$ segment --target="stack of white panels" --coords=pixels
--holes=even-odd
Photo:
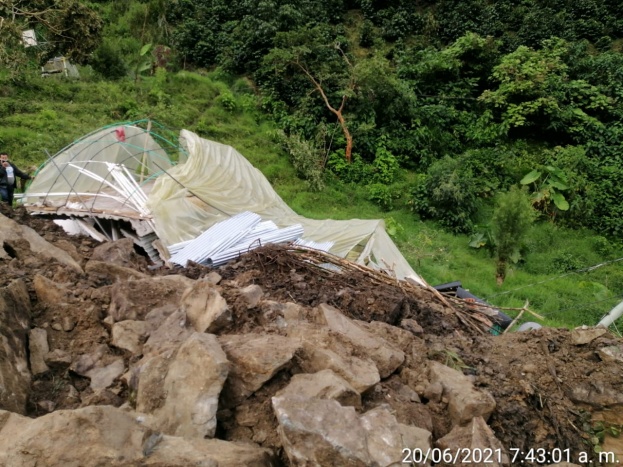
[[[208,258],[235,245],[255,227],[260,223],[261,219],[259,215],[249,212],[243,212],[228,219],[214,225],[172,255],[170,259],[171,262],[185,267],[188,261],[193,261],[197,263],[205,262]]]
[[[324,242],[315,242],[311,240],[305,240],[299,237],[293,244],[296,246],[300,246],[321,251],[327,252],[334,246],[334,242],[330,241]]]
[[[299,224],[280,229],[276,228],[255,233],[251,233],[245,238],[240,241],[227,250],[222,251],[209,257],[206,263],[211,266],[217,266],[225,263],[251,250],[264,245],[290,242],[299,238],[303,233],[303,227]]]

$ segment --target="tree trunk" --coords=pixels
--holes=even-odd
[[[500,258],[499,258],[497,262],[496,271],[496,281],[498,286],[502,285],[505,279],[506,273],[506,267],[507,265],[505,260]]]
[[[350,163],[351,159],[353,140],[344,118],[342,115],[341,109],[339,112],[335,112],[346,139],[346,144],[345,155],[346,161]]]
[[[314,78],[314,77],[304,65],[297,61],[296,64],[307,76],[320,94],[327,108],[336,115],[344,134],[346,141],[345,157],[347,162],[351,163],[353,139],[343,116],[343,109],[347,100],[347,94],[343,95],[340,107],[337,109],[332,106],[319,81]]]

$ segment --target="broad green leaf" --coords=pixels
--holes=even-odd
[[[153,44],[149,43],[143,46],[140,51],[140,56],[143,56],[151,49],[152,45]]]
[[[553,178],[548,181],[548,184],[555,188],[562,190],[566,190],[570,187],[561,181],[554,178]]]
[[[485,245],[486,244],[486,240],[484,238],[484,234],[482,233],[476,233],[472,238],[468,245],[469,246],[473,248],[479,248]]]
[[[569,204],[562,194],[552,191],[551,196],[554,203],[559,210],[563,211],[567,211],[569,208]]]
[[[523,185],[527,185],[534,182],[534,181],[538,180],[541,175],[541,172],[537,170],[534,170],[529,173],[523,177],[523,179],[519,182]]]

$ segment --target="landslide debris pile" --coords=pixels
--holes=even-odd
[[[389,466],[409,460],[415,465],[430,465],[441,452],[492,450],[492,465],[511,465],[510,448],[568,450],[571,461],[582,452],[592,452],[591,419],[611,419],[623,403],[622,342],[603,329],[567,330],[546,329],[495,336],[483,332],[466,310],[435,295],[431,290],[394,280],[362,267],[322,263],[322,255],[283,247],[262,247],[217,270],[195,265],[185,269],[152,271],[129,239],[103,244],[87,238],[69,237],[51,221],[29,217],[24,210],[3,210],[0,216],[0,454],[0,465],[130,465],[163,466],[316,465]],[[431,449],[434,454],[424,462],[419,453]],[[471,465],[457,460],[436,465]]]

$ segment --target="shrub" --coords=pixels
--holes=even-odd
[[[324,187],[324,176],[322,166],[322,154],[319,148],[309,141],[302,138],[299,134],[295,134],[288,136],[280,130],[277,135],[277,139],[288,154],[291,162],[297,172],[297,175],[308,182],[311,191],[321,191]]]
[[[472,229],[473,217],[479,208],[477,184],[470,169],[464,168],[459,160],[447,156],[432,164],[424,177],[421,176],[413,192],[412,206],[422,217],[435,219],[445,228],[455,233],[467,233]]]
[[[92,68],[98,73],[108,79],[115,80],[125,77],[128,71],[127,67],[121,56],[120,52],[108,42],[103,42],[94,53],[90,61]]]
[[[535,212],[531,204],[529,197],[525,191],[514,187],[509,191],[499,196],[492,220],[492,235],[495,242],[495,250],[498,263],[496,273],[497,281],[501,284],[505,278],[507,265],[509,261],[516,263],[519,259],[522,242],[535,218]]]

